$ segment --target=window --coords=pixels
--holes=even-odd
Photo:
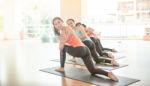
[[[101,36],[104,37],[109,38],[107,37],[114,38],[135,38],[140,39],[143,37],[144,31],[146,26],[150,24],[149,10],[149,6],[148,4],[150,0],[87,0],[87,22],[88,26],[94,27],[97,32],[101,32]],[[143,10],[141,12],[141,9],[145,9]]]
[[[23,32],[25,36],[26,39],[33,38],[40,38],[44,37],[50,39],[48,38],[52,39],[53,38],[53,34],[51,22],[53,17],[61,15],[60,14],[60,0],[35,0],[37,1],[33,0],[16,0],[15,3],[15,26],[18,30],[19,31]]]
[[[3,6],[4,2],[5,1],[1,0],[0,3],[0,32],[2,32],[4,28],[4,14],[3,16],[4,12],[4,4]]]

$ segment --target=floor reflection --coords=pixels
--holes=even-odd
[[[91,84],[81,82],[81,81],[74,80],[66,78],[62,78],[59,76],[57,76],[39,71],[39,69],[45,68],[53,66],[59,66],[59,62],[51,62],[50,59],[55,58],[59,58],[59,55],[58,44],[46,43],[41,43],[41,41],[37,41],[31,40],[29,41],[4,41],[0,42],[0,86],[91,86]],[[150,78],[147,76],[150,75],[150,69],[148,68],[150,61],[150,53],[149,55],[150,47],[150,42],[140,41],[125,41],[121,42],[123,43],[126,52],[127,58],[122,60],[119,60],[119,62],[125,62],[129,64],[129,66],[128,67],[113,71],[118,75],[125,76],[133,78],[141,79],[141,82],[130,85],[133,86],[142,86],[140,85],[148,86],[149,84]],[[120,43],[119,46],[121,46],[122,47]],[[107,42],[106,44],[109,42],[105,41]]]

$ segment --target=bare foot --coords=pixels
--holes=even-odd
[[[118,81],[119,81],[117,77],[111,72],[108,72],[108,77],[112,80],[117,82]]]
[[[62,67],[55,69],[55,71],[64,72],[64,68]]]
[[[119,63],[116,62],[118,61],[112,60],[111,63],[113,66],[119,66]]]
[[[113,49],[112,48],[112,52],[117,52],[117,50]]]
[[[108,56],[113,59],[114,59],[114,56],[110,53],[108,53]]]

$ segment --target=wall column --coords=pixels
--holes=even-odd
[[[65,19],[72,18],[76,21],[79,22],[77,21],[81,21],[81,1],[83,0],[60,0],[60,13],[61,19],[62,17],[65,22],[67,20]]]

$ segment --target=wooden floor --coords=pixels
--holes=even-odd
[[[90,84],[75,80],[64,78],[54,75],[46,73],[39,71],[39,69],[55,66],[59,66],[59,63],[55,62],[51,62],[50,59],[55,58],[59,58],[58,44],[48,43],[42,43],[41,41],[37,40],[25,40],[21,41],[17,40],[8,40],[6,41],[0,41],[0,86],[95,86]],[[113,47],[119,50],[119,51],[123,51],[126,56],[126,58],[118,60],[118,62],[129,64],[129,66],[127,67],[122,68],[112,71],[117,75],[131,78],[140,79],[141,81],[131,85],[129,86],[150,86],[150,67],[149,69],[150,63],[150,41],[134,40],[102,40],[102,41],[104,45],[109,47]]]

